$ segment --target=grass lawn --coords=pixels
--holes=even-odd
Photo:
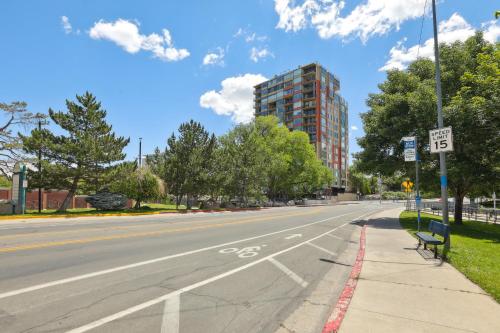
[[[500,225],[496,224],[487,224],[483,222],[469,221],[464,221],[462,226],[451,223],[451,249],[447,256],[447,261],[478,285],[495,298],[497,302],[500,302]],[[417,212],[403,212],[400,216],[400,223],[413,237],[417,229]],[[425,213],[421,215],[422,224],[421,229],[427,231],[429,220],[441,221],[441,217]],[[454,222],[451,218],[449,222]]]
[[[0,214],[0,219],[7,219],[11,217],[25,218],[34,217],[52,216],[57,215],[62,217],[102,215],[110,214],[120,214],[127,215],[155,213],[174,212],[186,212],[186,205],[180,205],[178,210],[174,204],[143,203],[140,209],[130,209],[118,210],[100,211],[93,208],[83,208],[69,209],[65,212],[58,212],[54,209],[48,209],[44,210],[40,213],[36,210],[27,210],[25,215]],[[222,211],[227,210],[224,208],[215,208],[211,210],[219,211],[218,210]],[[194,212],[199,209],[198,207],[191,207]]]
[[[65,216],[88,216],[99,214],[99,215],[106,214],[146,214],[152,212],[168,212],[185,211],[186,207],[183,205],[179,206],[179,210],[176,210],[175,205],[158,204],[153,203],[149,204],[143,204],[140,209],[108,210],[110,211],[100,211],[93,208],[81,208],[69,209],[65,212],[58,212],[54,209],[48,209],[44,210],[40,213],[38,213],[38,210],[27,210],[25,214],[21,217],[37,217],[58,215]],[[3,217],[16,216],[20,215],[4,214],[0,214]]]

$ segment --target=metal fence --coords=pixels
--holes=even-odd
[[[497,223],[499,222],[497,218],[499,214],[500,209],[486,208],[479,207],[476,205],[463,204],[462,213],[462,218],[466,220],[473,220],[491,223]],[[421,211],[430,213],[434,215],[442,215],[442,204],[439,202],[421,202]],[[414,200],[409,200],[404,203],[406,211],[416,211],[416,205]],[[451,216],[454,216],[455,206],[453,202],[448,202],[448,208]]]

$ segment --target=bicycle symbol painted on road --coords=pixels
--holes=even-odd
[[[219,253],[224,254],[236,253],[237,254],[239,258],[249,258],[258,255],[258,251],[260,251],[265,245],[261,245],[263,246],[255,246],[240,248],[242,249],[236,248],[228,248],[220,250]]]

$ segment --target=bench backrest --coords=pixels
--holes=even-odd
[[[436,234],[440,235],[445,239],[447,239],[449,235],[449,231],[450,227],[449,226],[439,222],[432,220],[431,220],[429,224],[429,230],[432,234]]]

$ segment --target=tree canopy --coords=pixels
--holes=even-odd
[[[442,69],[443,105],[445,126],[453,126],[454,151],[447,153],[448,181],[449,188],[455,199],[455,221],[461,224],[461,218],[463,197],[474,192],[477,187],[492,189],[498,186],[500,116],[499,115],[500,105],[500,68],[499,45],[492,45],[485,41],[480,31],[464,42],[456,42],[450,45],[441,44],[440,57]],[[357,140],[362,150],[355,156],[359,161],[360,171],[391,176],[396,173],[414,179],[414,163],[404,163],[403,148],[400,139],[405,136],[414,135],[418,137],[418,152],[421,159],[422,174],[421,178],[422,188],[428,191],[435,191],[439,186],[438,177],[439,167],[438,154],[430,154],[428,131],[437,127],[437,117],[434,72],[434,62],[426,59],[418,59],[410,65],[407,70],[392,70],[388,72],[386,81],[379,85],[380,92],[369,96],[367,103],[370,110],[362,115],[365,136]]]
[[[65,134],[57,135],[47,128],[31,130],[31,136],[21,136],[23,143],[24,150],[28,153],[35,155],[41,149],[43,158],[42,177],[34,176],[34,180],[42,179],[42,183],[37,185],[47,188],[64,189],[68,190],[68,194],[59,208],[60,211],[65,211],[78,188],[86,187],[87,191],[91,190],[98,192],[101,187],[109,185],[105,182],[100,182],[113,162],[122,161],[125,157],[123,150],[129,142],[128,138],[116,136],[111,127],[105,120],[106,112],[92,94],[86,92],[83,96],[76,95],[77,102],[66,100],[67,112],[49,110],[49,118],[63,130]]]
[[[25,129],[34,125],[39,121],[44,121],[45,115],[38,113],[32,113],[27,110],[27,103],[18,101],[7,104],[8,103],[0,103],[0,118],[4,121],[0,125],[0,174],[8,178],[11,176],[12,170],[16,162],[22,161],[27,159],[22,150],[23,143],[17,131],[21,129]]]

